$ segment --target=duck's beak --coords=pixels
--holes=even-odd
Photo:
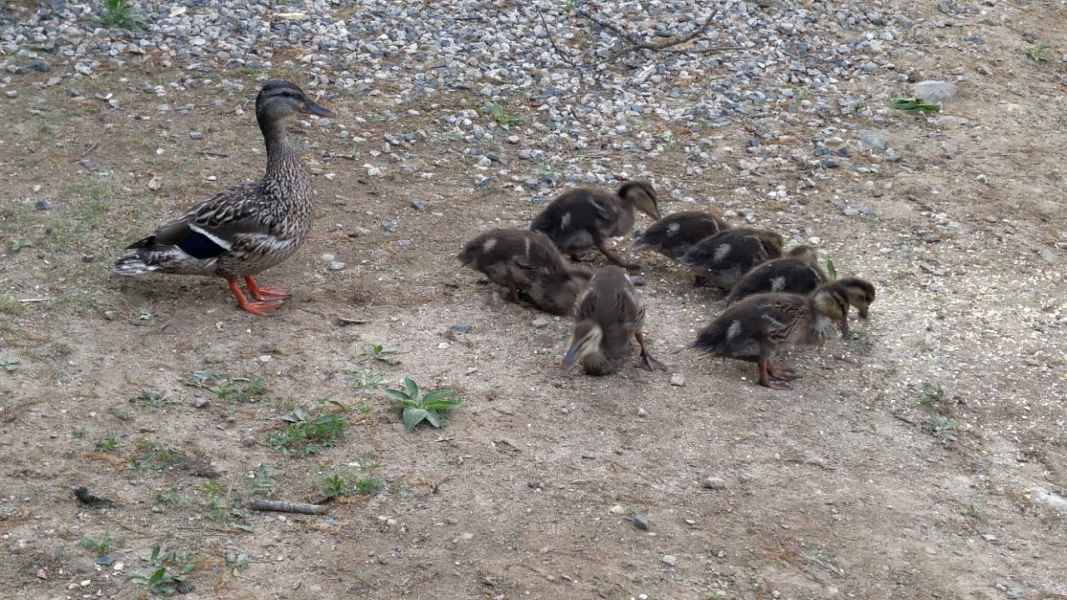
[[[572,367],[576,364],[578,356],[578,352],[581,345],[580,341],[576,341],[568,350],[565,355],[562,362],[562,366],[564,369],[568,369]]]
[[[303,103],[301,112],[326,118],[332,118],[336,115],[332,111],[321,105],[307,98]]]

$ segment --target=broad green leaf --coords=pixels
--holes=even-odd
[[[441,422],[439,415],[435,412],[431,411],[426,411],[426,415],[425,419],[435,428],[440,428]]]
[[[422,400],[424,404],[443,400],[447,402],[451,400],[456,395],[454,390],[450,388],[438,388],[426,393]]]
[[[417,425],[423,421],[430,413],[427,411],[419,408],[409,407],[404,409],[402,416],[402,419],[406,430],[409,432],[413,431]]]
[[[382,391],[386,394],[386,395],[395,400],[399,401],[403,403],[407,406],[413,404],[413,400],[402,390],[392,389],[386,389]]]
[[[419,395],[419,390],[418,386],[414,380],[410,377],[405,377],[403,382],[407,393],[410,398],[418,400]]]

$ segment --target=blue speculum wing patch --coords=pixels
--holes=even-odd
[[[216,257],[227,251],[227,250],[213,241],[208,237],[198,232],[190,230],[189,234],[183,239],[176,244],[180,249],[194,258],[203,260]]]

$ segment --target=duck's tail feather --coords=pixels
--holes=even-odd
[[[112,273],[116,275],[133,277],[162,269],[159,265],[148,262],[142,252],[134,252],[117,260],[112,269]]]
[[[130,251],[113,264],[112,273],[116,275],[132,277],[143,275],[152,272],[157,272],[183,274],[210,274],[213,270],[215,259],[204,260],[198,259],[190,255],[177,246],[156,244],[152,236],[133,243],[126,249]]]

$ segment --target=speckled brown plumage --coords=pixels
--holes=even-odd
[[[559,315],[571,314],[576,299],[591,275],[587,270],[567,263],[550,240],[541,233],[515,229],[495,229],[483,233],[468,242],[458,257],[463,264],[484,273],[490,280],[509,289],[511,300],[517,302],[523,293],[540,310]]]
[[[577,261],[580,253],[595,247],[614,264],[627,268],[636,269],[639,265],[625,262],[606,246],[608,238],[626,235],[632,228],[635,221],[635,207],[653,218],[659,217],[655,192],[651,185],[645,182],[630,181],[625,183],[613,194],[600,189],[581,188],[567,191],[556,198],[531,222],[530,230],[544,233],[559,249]]]
[[[568,368],[579,362],[585,373],[592,375],[606,375],[617,372],[632,351],[631,339],[635,339],[639,346],[643,366],[650,370],[664,367],[648,351],[642,331],[645,314],[645,309],[632,283],[624,270],[615,266],[608,266],[597,271],[578,301],[575,311],[575,328],[570,347],[564,358],[563,365]]]
[[[717,212],[706,211],[686,211],[672,214],[659,220],[637,237],[633,251],[652,250],[674,260],[680,260],[692,246],[704,239],[730,228]]]
[[[287,292],[258,287],[253,276],[286,260],[301,246],[309,234],[312,221],[312,197],[311,180],[299,157],[286,140],[284,118],[296,112],[332,117],[331,112],[309,99],[297,86],[285,81],[271,80],[264,84],[256,98],[256,115],[267,149],[267,163],[264,176],[257,182],[234,186],[195,206],[177,219],[160,227],[152,234],[128,246],[131,252],[116,262],[112,272],[120,275],[135,276],[150,272],[218,276],[226,279],[241,308],[257,314],[276,307]],[[243,278],[255,302],[248,302],[237,284],[237,278]]]

